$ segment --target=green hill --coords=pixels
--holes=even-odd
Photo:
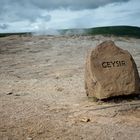
[[[109,35],[119,36],[124,36],[133,37],[140,38],[140,27],[128,26],[108,26],[106,27],[98,27],[94,28],[80,29],[68,29],[62,30],[59,32],[63,35],[67,34],[72,35],[76,34],[87,35],[104,35],[111,36]]]
[[[26,36],[32,35],[32,33],[30,32],[23,32],[21,33],[0,33],[0,37],[5,37],[13,35]]]
[[[140,38],[140,27],[130,26],[109,26],[105,27],[98,27],[94,28],[78,29],[67,29],[57,30],[57,33],[58,31],[60,35],[97,35],[112,36],[110,35],[119,36],[123,36],[121,37],[125,36],[130,37]],[[24,33],[0,33],[0,37],[4,37],[8,36],[13,35],[25,36],[35,34],[30,32],[26,32]],[[45,35],[49,35],[49,32],[46,31]],[[54,35],[56,34],[52,34],[50,35]]]

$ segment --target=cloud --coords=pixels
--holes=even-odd
[[[62,8],[66,9],[68,8],[76,10],[87,9],[92,9],[102,6],[112,3],[116,2],[114,3],[126,2],[130,0],[1,0],[0,3],[0,7],[2,10],[6,10],[7,6],[8,5],[15,6],[15,8],[18,6],[20,6],[28,8],[29,6],[33,7],[34,6],[38,8],[43,9],[52,10]]]
[[[119,2],[125,2],[129,0],[47,0],[49,1],[43,0],[31,0],[32,4],[36,6],[37,7],[45,9],[52,9],[50,10],[55,9],[64,8],[68,8],[76,10],[87,9],[92,9],[96,8],[100,6],[103,6],[110,3]]]
[[[8,28],[9,26],[6,24],[0,24],[0,29],[4,30]]]
[[[138,0],[0,0],[0,24],[2,28],[0,28],[0,32],[12,32],[37,31],[41,30],[41,31],[53,29],[76,28],[85,28],[101,26],[122,25],[129,25],[140,26],[140,20],[139,16],[140,12],[140,1]],[[4,26],[4,24],[9,26]]]
[[[0,2],[0,7],[3,7],[0,10],[0,21],[7,22],[5,21],[13,22],[25,20],[27,20],[31,22],[35,22],[38,19],[43,19],[45,21],[49,21],[51,19],[50,15],[46,14],[44,16],[43,12],[44,11],[40,9],[33,6],[34,5],[28,4],[30,5],[26,4],[22,5],[22,3],[17,3],[19,2],[15,3],[13,2],[12,4],[8,3],[2,3],[5,5],[1,6],[2,2],[1,0]],[[4,0],[6,1],[8,0]],[[14,1],[16,0],[12,0]]]

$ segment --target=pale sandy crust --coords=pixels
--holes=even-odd
[[[105,40],[112,39],[119,46],[124,49],[127,49],[132,55],[136,62],[140,74],[140,39],[115,37],[108,37],[98,36],[94,37],[90,36],[59,36],[46,36],[24,37],[12,36],[10,37],[0,38],[0,140],[27,140],[31,139],[36,140],[53,140],[57,139],[64,140],[123,140],[139,140],[140,136],[140,97],[136,97],[124,99],[116,99],[106,102],[99,101],[95,102],[87,99],[84,87],[84,65],[87,51],[91,48],[94,47]]]

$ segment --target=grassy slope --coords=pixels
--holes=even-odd
[[[127,36],[140,38],[140,27],[126,26],[109,26],[107,27],[100,27],[85,29],[69,29],[61,30],[60,32],[63,34],[77,34],[92,35],[108,35],[123,36]]]
[[[0,33],[0,37],[4,37],[13,35],[17,35],[22,36],[31,35],[33,33],[28,32],[22,33],[24,32],[20,33]]]

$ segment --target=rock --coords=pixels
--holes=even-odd
[[[33,140],[33,138],[29,137],[28,136],[27,140]]]
[[[7,93],[7,95],[12,95],[13,93],[14,92],[11,92]]]
[[[56,90],[60,92],[62,92],[64,89],[61,87],[57,87]]]
[[[15,96],[22,96],[19,94],[15,94]]]
[[[135,63],[132,57],[129,52],[120,48],[115,45],[113,41],[105,41],[99,45],[94,49],[91,50],[88,54],[86,59],[85,78],[85,86],[86,92],[88,97],[93,97],[99,99],[104,99],[110,97],[122,95],[127,95],[136,93],[139,94],[139,86],[140,80],[137,68]]]
[[[81,122],[90,122],[91,120],[90,119],[85,117],[85,118],[80,119]]]

